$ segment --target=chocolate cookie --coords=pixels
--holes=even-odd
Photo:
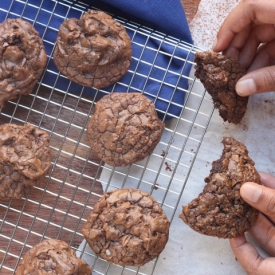
[[[195,76],[200,79],[206,90],[212,97],[215,108],[219,109],[219,113],[223,120],[236,124],[240,123],[247,109],[248,97],[240,97],[235,90],[235,86],[237,82],[246,72],[237,61],[230,59],[223,55],[208,51],[204,52],[200,52],[195,54],[196,69]]]
[[[118,81],[127,71],[130,65],[131,55],[131,41],[123,25],[116,21],[109,15],[101,11],[90,10],[83,14],[79,20],[74,18],[66,20],[62,23],[59,30],[53,57],[56,65],[59,70],[72,81],[84,86],[99,88],[106,87]]]
[[[112,263],[124,266],[141,266],[158,256],[163,250],[168,240],[170,223],[162,209],[156,200],[147,193],[136,189],[119,189],[105,193],[101,199],[97,202],[82,231],[83,234],[88,243],[97,255]]]
[[[44,177],[51,167],[49,143],[49,137],[47,133],[29,124],[22,126],[11,124],[0,125],[0,197],[5,198],[20,198],[27,195],[33,186],[36,185],[37,181]]]
[[[202,193],[198,197],[182,208],[182,213],[180,217],[184,222],[197,232],[211,236],[216,236],[220,238],[233,238],[249,230],[252,225],[256,220],[258,216],[258,211],[245,202],[240,195],[240,188],[244,182],[255,182],[260,184],[260,177],[254,166],[254,163],[248,155],[248,151],[244,145],[233,138],[227,137],[223,138],[224,149],[220,159],[212,163],[212,169],[209,176],[205,179],[206,185]]]
[[[27,274],[38,275],[42,274],[55,275],[53,274],[62,275],[91,275],[92,271],[89,265],[83,260],[76,257],[75,253],[66,242],[53,239],[49,239],[51,240],[46,240],[36,245],[25,254],[19,264],[16,270],[15,275],[23,275]]]
[[[4,107],[4,101],[14,99],[20,95],[29,95],[40,77],[46,65],[47,59],[43,43],[38,33],[30,23],[18,18],[19,19],[8,19],[0,24],[0,107]]]
[[[155,147],[158,143],[161,137],[164,127],[164,123],[158,119],[154,105],[152,101],[148,99],[140,93],[113,93],[105,96],[97,102],[94,113],[88,123],[87,128],[87,134],[92,150],[96,152],[98,157],[108,164],[114,166],[125,166],[143,159],[152,153]]]

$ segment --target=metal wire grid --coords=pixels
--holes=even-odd
[[[111,90],[95,90],[94,97],[86,96],[86,88],[77,86],[68,80],[65,88],[59,86],[59,80],[64,78],[53,65],[52,54],[55,44],[48,39],[48,32],[56,34],[58,30],[50,25],[51,20],[62,20],[72,17],[78,17],[89,8],[84,3],[68,1],[50,1],[50,7],[44,8],[45,1],[34,1],[8,0],[0,3],[0,18],[20,17],[34,24],[35,28],[39,30],[45,45],[49,59],[46,70],[31,95],[22,97],[6,103],[5,107],[0,110],[0,122],[23,124],[28,122],[47,132],[51,138],[50,144],[52,161],[52,169],[45,181],[38,184],[27,198],[20,200],[2,200],[0,206],[0,274],[13,274],[20,259],[31,247],[45,239],[53,238],[67,241],[80,257],[87,258],[93,269],[93,274],[153,274],[157,259],[140,268],[116,266],[108,263],[87,249],[81,230],[94,204],[103,193],[114,188],[130,187],[139,188],[153,195],[162,206],[168,217],[172,222],[185,186],[213,112],[213,105],[199,82],[191,75],[187,77],[182,74],[184,67],[192,62],[177,55],[177,49],[183,49],[192,54],[199,50],[191,45],[121,18],[115,18],[122,23],[131,35],[132,45],[140,49],[140,56],[133,56],[129,76],[129,83],[119,82],[113,86]],[[145,83],[152,81],[181,91],[186,94],[184,105],[177,104],[182,108],[181,114],[166,122],[166,126],[161,140],[151,156],[142,161],[123,168],[116,168],[105,165],[93,155],[86,139],[85,126],[100,95],[116,91],[123,87],[126,92],[137,90],[132,81],[137,75]],[[181,74],[169,70],[169,62],[167,68],[163,68],[158,65],[157,60],[159,54],[166,55],[170,60],[177,59],[183,63]],[[160,48],[154,50],[148,43],[148,39],[155,39],[161,44],[167,44],[174,49],[171,53],[162,52]],[[154,69],[162,70],[164,76],[162,81],[153,78],[150,73]],[[149,62],[140,58],[147,50],[155,52],[154,59]],[[176,84],[165,83],[166,74],[174,74],[179,78]],[[136,69],[142,63],[149,67],[148,75],[139,74]],[[181,79],[188,79],[189,85],[187,89],[181,88],[180,83]],[[134,41],[137,35],[144,38],[144,43]],[[20,9],[14,9],[14,3],[22,5]],[[66,13],[59,13],[66,7]],[[167,100],[168,105],[176,103]],[[49,23],[45,25],[45,17]]]

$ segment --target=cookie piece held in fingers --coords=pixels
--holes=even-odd
[[[39,35],[39,34],[31,24],[19,18],[15,19],[8,19],[0,24],[0,107],[4,107],[4,102],[16,98],[20,95],[29,95],[42,74],[47,62],[47,57],[42,40]]]
[[[248,152],[244,144],[235,140],[234,138],[226,137],[223,139],[224,149],[220,159],[212,163],[212,168],[209,175],[205,180],[206,184],[201,194],[187,205],[182,207],[182,214],[179,215],[181,219],[194,230],[205,235],[214,236],[221,238],[232,238],[240,235],[250,229],[253,224],[256,220],[259,212],[244,201],[240,195],[240,188],[244,182],[254,182],[260,184],[260,177],[254,166],[253,160],[248,156]]]
[[[16,199],[27,196],[33,186],[37,184],[38,181],[45,177],[51,166],[49,142],[49,135],[44,131],[38,129],[30,124],[27,124],[23,126],[14,124],[4,124],[0,126],[0,197],[5,198],[16,198]]]
[[[119,189],[107,192],[103,196],[96,204],[85,225],[82,232],[87,242],[96,254],[109,262],[123,266],[141,266],[157,257],[163,250],[168,240],[170,223],[161,207],[155,199],[147,193],[143,191],[135,189]]]
[[[23,257],[18,266],[16,270],[15,275],[35,274],[39,275],[46,274],[53,275],[57,274],[68,275],[92,275],[92,271],[89,265],[83,260],[76,257],[75,253],[66,242],[60,240],[50,239],[42,242],[36,245],[27,252]]]
[[[90,10],[84,13],[80,19],[72,18],[64,21],[60,26],[57,38],[56,45],[53,56],[55,64],[62,74],[66,76],[72,81],[84,86],[99,88],[106,87],[117,82],[129,69],[132,51],[130,39],[123,25],[104,12],[94,10]]]
[[[152,153],[154,149],[160,140],[164,128],[164,124],[158,117],[153,102],[139,93],[112,93],[101,98],[96,104],[94,113],[90,119],[87,126],[87,132],[88,140],[92,149],[97,155],[101,159],[108,164],[112,166],[125,166],[143,159]]]
[[[240,123],[247,109],[248,97],[242,97],[237,94],[235,90],[235,86],[237,82],[247,71],[236,61],[231,59],[223,55],[213,52],[208,51],[204,52],[199,52],[195,54],[196,69],[195,76],[200,79],[206,90],[212,97],[215,106],[219,111],[220,116],[226,121],[236,124]]]

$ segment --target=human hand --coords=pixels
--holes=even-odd
[[[217,39],[213,46],[213,51],[218,52],[222,51],[227,56],[239,61],[241,65],[245,67],[248,73],[237,82],[236,86],[236,90],[239,95],[243,96],[275,90],[275,61],[275,26],[275,0],[242,0],[236,7],[227,17],[223,23],[217,35]]]
[[[238,260],[249,275],[275,275],[275,177],[265,173],[261,173],[261,178],[262,186],[254,183],[247,183],[243,184],[240,190],[242,198],[248,203],[260,211],[259,217],[249,231],[249,233],[261,247],[267,251],[272,257],[266,258],[262,258],[254,247],[250,243],[246,241],[245,236],[243,235],[230,239],[231,248]]]

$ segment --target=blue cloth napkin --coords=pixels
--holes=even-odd
[[[193,56],[187,48],[181,47],[175,47],[176,42],[171,43],[160,34],[154,32],[152,36],[148,30],[139,30],[136,26],[131,28],[131,21],[153,29],[191,44],[192,40],[186,18],[180,0],[160,0],[156,1],[142,0],[72,0],[72,8],[68,5],[68,1],[38,0],[18,1],[6,0],[0,2],[0,20],[4,21],[7,17],[12,18],[21,17],[34,25],[43,39],[48,57],[52,55],[59,27],[65,18],[81,18],[83,3],[89,4],[89,8],[97,8],[122,18],[129,20],[126,29],[132,41],[132,57],[130,69],[119,82],[101,91],[92,88],[84,87],[70,81],[62,75],[58,78],[58,71],[51,57],[49,61],[48,69],[41,80],[42,83],[60,90],[75,93],[82,91],[83,94],[100,98],[108,92],[129,92],[140,91],[154,102],[160,118],[167,119],[180,115],[183,107],[185,96],[184,90],[188,90],[188,78],[192,64],[185,60],[193,60]]]
[[[82,0],[80,1],[91,5],[100,9],[114,14],[122,17],[129,20],[151,28],[180,39],[191,44],[192,40],[189,29],[185,14],[180,0],[111,0]]]
[[[133,63],[130,69],[136,69],[136,74],[149,74],[150,78],[156,79],[159,81],[149,81],[145,84],[137,77],[133,79],[131,85],[141,91],[154,102],[160,118],[168,119],[172,118],[171,114],[175,116],[179,116],[181,112],[184,103],[185,95],[183,91],[169,85],[177,86],[183,89],[188,89],[188,82],[187,78],[178,77],[176,74],[182,74],[188,77],[191,67],[190,63],[180,61],[180,59],[193,60],[193,55],[186,50],[179,49],[175,52],[175,48],[167,43],[163,43],[154,39],[150,39],[145,46],[158,50],[157,59],[153,65],[170,71],[166,73],[162,70],[154,68],[149,73],[147,66],[141,63],[136,67]],[[193,43],[184,11],[180,0],[160,0],[156,1],[142,0],[104,0],[100,1],[96,0],[81,0],[84,2],[98,8],[134,22],[148,27],[174,37],[191,44]],[[154,57],[154,53],[149,51],[139,57],[138,48],[134,44],[133,49],[133,56],[137,56],[143,61],[151,62]],[[144,36],[135,33],[134,42],[144,44]],[[177,58],[170,58],[174,54]],[[127,78],[126,75],[121,81]]]

